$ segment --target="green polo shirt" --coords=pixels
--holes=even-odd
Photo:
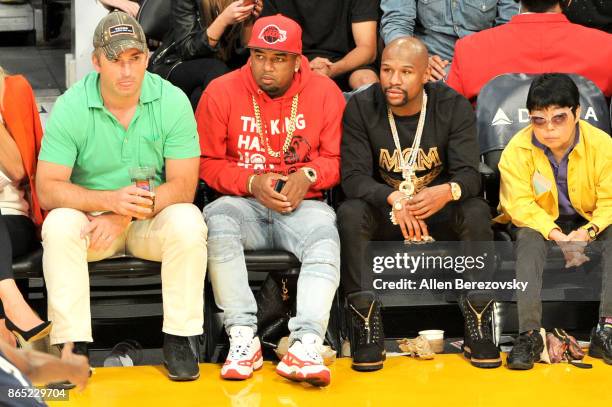
[[[103,105],[99,85],[99,74],[93,71],[58,98],[45,129],[39,159],[72,168],[71,182],[91,190],[116,190],[131,184],[129,169],[138,166],[153,166],[156,170],[156,186],[165,181],[165,159],[186,159],[200,156],[199,140],[194,115],[189,101],[182,91],[157,75],[145,73],[138,105],[127,131]]]

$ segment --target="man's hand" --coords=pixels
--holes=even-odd
[[[91,222],[81,231],[81,238],[89,237],[89,249],[95,251],[99,251],[101,252],[107,250],[115,239],[123,233],[131,221],[131,217],[127,216],[119,215],[111,213],[96,216],[86,215]]]
[[[580,228],[573,231],[567,236],[569,241],[576,242],[589,242],[590,238],[586,229]]]
[[[153,211],[151,206],[152,204],[152,199],[155,194],[151,192],[133,185],[111,192],[110,201],[110,207],[113,212],[120,215],[128,216],[140,219],[145,219],[152,215]]]
[[[445,69],[447,65],[448,67],[449,61],[447,60],[442,60],[438,55],[434,55],[429,57],[429,62],[430,72],[429,81],[435,81],[443,79],[446,75]]]
[[[401,211],[394,210],[395,217],[397,222],[400,227],[405,240],[412,240],[421,241],[423,236],[428,236],[429,234],[427,227],[424,221],[417,219],[404,207]]]
[[[280,213],[286,213],[291,211],[291,204],[286,196],[275,191],[274,187],[278,179],[279,180],[287,181],[289,177],[274,173],[265,173],[267,174],[255,175],[251,185],[251,193],[261,204],[268,208],[276,211]]]
[[[579,240],[585,237],[579,231],[572,231],[569,235],[565,235],[560,229],[553,229],[549,234],[549,239],[555,241],[559,246],[563,253],[566,262],[565,266],[566,268],[577,267],[590,260],[584,253],[584,249],[588,240],[588,234],[585,229],[586,240]]]
[[[398,191],[395,191],[387,197],[387,201],[394,212],[395,218],[401,230],[405,240],[410,240],[414,239],[418,241],[422,240],[422,236],[428,236],[429,234],[427,227],[424,221],[416,219],[408,210],[406,207],[407,199],[404,195]],[[393,210],[393,205],[399,198],[406,198],[401,201],[403,206],[403,210]]]
[[[77,386],[77,390],[81,391],[86,387],[89,377],[89,370],[90,368],[87,357],[73,353],[73,342],[67,342],[62,349],[61,359],[64,363],[67,369],[67,378],[69,381]]]
[[[446,183],[441,185],[425,188],[415,195],[412,199],[405,202],[406,207],[412,216],[413,216],[417,219],[425,219],[433,215],[443,208],[446,204],[452,200],[452,196],[450,184]]]
[[[288,211],[292,211],[298,208],[304,197],[310,188],[311,182],[303,171],[300,169],[289,175],[286,183],[281,191],[282,195],[286,196],[290,204]]]
[[[320,57],[315,57],[310,63],[310,68],[314,71],[324,76],[331,77],[331,68],[333,64],[329,59]]]

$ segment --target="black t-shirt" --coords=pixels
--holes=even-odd
[[[380,84],[375,84],[353,96],[347,104],[343,119],[343,131],[341,154],[342,187],[348,198],[363,199],[376,207],[386,207],[386,197],[396,189],[403,180],[399,158],[391,132],[387,114],[387,104]],[[436,82],[424,85],[428,98],[425,123],[416,163],[416,190],[452,181],[459,184],[462,191],[462,199],[477,196],[480,191],[480,176],[478,170],[479,154],[474,113],[469,101],[441,82]],[[419,114],[395,118],[399,141],[405,158],[409,156],[416,131]]]
[[[296,21],[301,27],[303,31],[302,37],[304,54],[309,59],[319,56],[327,58],[334,62],[342,58],[355,47],[351,24],[355,23],[378,20],[379,1],[375,0],[264,0],[263,17],[280,13]]]
[[[0,351],[0,406],[7,407],[39,407],[47,405],[40,399],[26,397],[28,394],[22,391],[33,388],[28,379],[24,377],[22,373],[10,362],[6,359],[4,354]],[[17,390],[17,396],[15,393]]]

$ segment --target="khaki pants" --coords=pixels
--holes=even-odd
[[[175,204],[164,209],[152,219],[133,221],[123,234],[114,241],[109,249],[103,252],[88,251],[88,242],[80,237],[81,230],[89,223],[85,213],[74,209],[60,208],[51,211],[43,224],[42,233],[44,251],[43,266],[48,295],[48,315],[53,324],[50,343],[55,344],[76,341],[92,342],[88,262],[126,254],[143,259],[162,262],[161,275],[164,319],[162,332],[179,336],[200,335],[203,331],[203,293],[207,259],[207,229],[200,211],[192,204]]]

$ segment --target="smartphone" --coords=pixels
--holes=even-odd
[[[284,186],[286,182],[286,181],[279,179],[278,179],[275,185],[274,190],[279,193],[280,193]]]

